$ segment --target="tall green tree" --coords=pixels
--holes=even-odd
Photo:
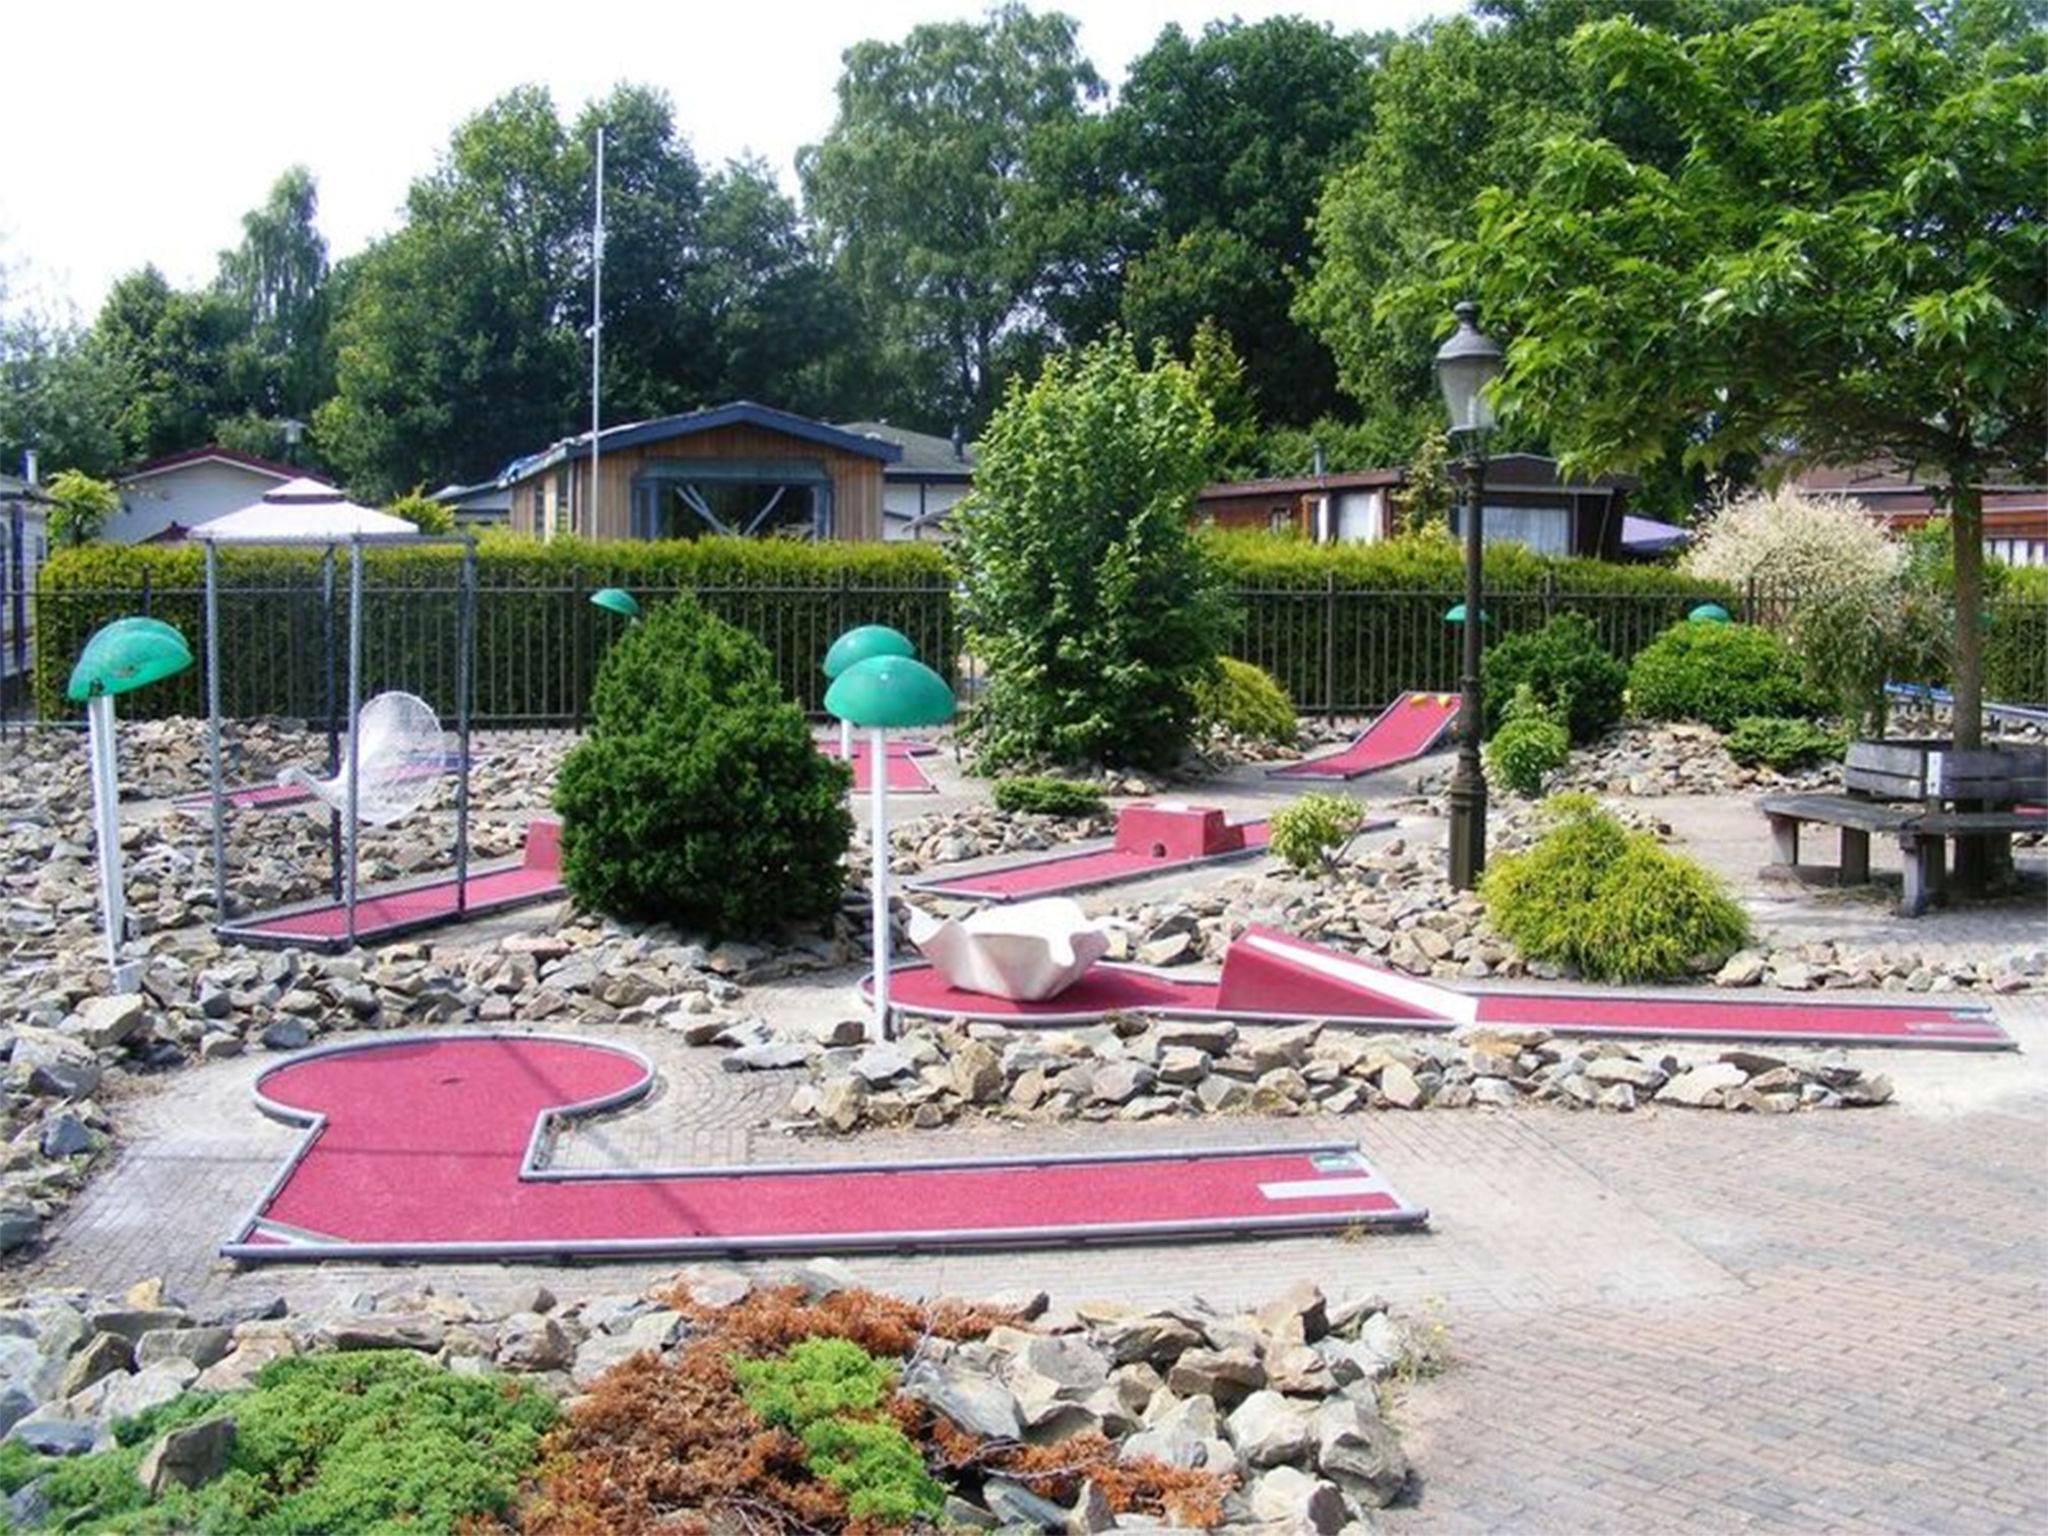
[[[216,290],[239,307],[248,322],[239,357],[230,360],[230,377],[247,411],[259,417],[306,417],[332,390],[332,368],[327,342],[328,259],[326,243],[317,226],[317,186],[306,166],[293,166],[275,182],[262,206],[244,215],[242,241],[220,255]]]
[[[1846,6],[1785,5],[1735,29],[1685,38],[1619,18],[1576,32],[1569,52],[1591,86],[1684,149],[1673,165],[1658,165],[1583,127],[1543,141],[1526,187],[1489,189],[1475,200],[1476,231],[1440,254],[1441,281],[1412,285],[1394,303],[1408,325],[1422,325],[1453,293],[1477,296],[1488,325],[1512,339],[1498,398],[1505,413],[1544,432],[1574,466],[1596,471],[1659,462],[1679,436],[1692,459],[1711,463],[1736,454],[1917,465],[1949,506],[1954,540],[1956,733],[1960,745],[1976,745],[1981,731],[1982,484],[2005,475],[2039,475],[2048,438],[2042,383],[2048,376],[2048,41],[2037,6],[2000,0],[1859,0]]]
[[[112,425],[119,406],[119,382],[81,328],[30,309],[0,313],[0,470],[16,473],[26,450],[35,449],[46,472],[74,468],[90,475],[110,474],[122,460],[122,450]]]
[[[245,401],[237,391],[232,357],[249,332],[248,318],[232,299],[212,289],[191,291],[175,290],[155,266],[147,266],[116,281],[95,320],[89,344],[114,380],[117,405],[111,426],[124,456],[142,461],[209,442],[215,421],[243,410]]]
[[[889,404],[897,415],[940,430],[955,421],[979,422],[994,402],[1005,368],[1030,359],[1047,341],[1041,310],[1050,238],[1028,192],[1034,140],[1073,126],[1103,86],[1077,45],[1074,21],[1009,4],[976,21],[917,26],[900,42],[865,41],[848,50],[837,89],[838,113],[824,140],[799,156],[807,207],[860,300],[895,383]]]

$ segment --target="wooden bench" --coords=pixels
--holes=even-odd
[[[2013,809],[1998,811],[1941,811],[1914,805],[1894,805],[1852,795],[1799,794],[1766,796],[1760,805],[1771,826],[1777,863],[1797,868],[1800,828],[1808,823],[1840,828],[1838,880],[1845,886],[1870,882],[1869,840],[1872,833],[1897,836],[1904,868],[1904,890],[1898,910],[1902,916],[1918,917],[1946,887],[1948,839],[1958,837],[1999,837],[2004,861],[2009,862],[2011,833],[2044,830],[2042,815]]]

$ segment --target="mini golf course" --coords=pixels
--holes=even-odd
[[[264,1112],[307,1128],[303,1142],[221,1251],[239,1260],[520,1258],[1030,1246],[1422,1225],[1428,1213],[1402,1200],[1350,1143],[897,1163],[555,1171],[542,1166],[556,1133],[576,1120],[628,1104],[648,1093],[655,1075],[647,1059],[620,1047],[553,1035],[444,1034],[344,1044],[304,1053],[262,1075],[255,1091]]]
[[[939,790],[917,759],[938,752],[938,748],[927,743],[896,741],[888,743],[885,752],[885,770],[887,778],[887,792],[891,794],[934,794]],[[865,746],[857,744],[853,754],[853,793],[868,794],[872,785],[870,759]],[[835,761],[843,760],[839,743],[835,740],[820,743],[820,751]]]
[[[1972,1003],[1876,1003],[1657,995],[1652,993],[1509,990],[1465,991],[1430,983],[1267,928],[1250,927],[1232,943],[1218,978],[1202,979],[1125,964],[1098,963],[1065,991],[1042,1001],[1011,1000],[955,988],[928,965],[897,966],[890,981],[891,1004],[905,1014],[1006,1024],[1089,1025],[1116,1013],[1294,1023],[1322,1020],[1348,1027],[1446,1032],[1475,1026],[1548,1031],[1556,1035],[2002,1050],[2017,1046],[1987,1007]]]
[[[1425,755],[1438,744],[1458,716],[1460,700],[1456,694],[1408,692],[1396,699],[1359,736],[1339,752],[1270,769],[1268,777],[1301,780],[1348,780]]]

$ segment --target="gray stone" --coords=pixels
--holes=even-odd
[[[1764,957],[1754,950],[1739,951],[1728,959],[1714,977],[1715,985],[1727,987],[1748,987],[1757,985],[1762,979],[1766,968]]]
[[[1392,1107],[1403,1109],[1417,1109],[1423,1105],[1426,1096],[1415,1074],[1404,1064],[1398,1061],[1389,1061],[1381,1070],[1378,1082],[1380,1090]]]
[[[57,1395],[68,1398],[86,1390],[107,1376],[130,1370],[134,1364],[134,1345],[128,1338],[113,1332],[98,1332],[71,1357],[58,1384]]]
[[[140,994],[128,993],[91,999],[79,1010],[75,1032],[85,1044],[97,1050],[110,1049],[120,1045],[142,1027],[146,1018],[144,999]]]
[[[1154,1080],[1153,1069],[1141,1062],[1111,1062],[1095,1070],[1090,1093],[1091,1100],[1099,1103],[1122,1104],[1149,1088]]]
[[[1073,1509],[1068,1512],[1064,1528],[1069,1536],[1093,1536],[1116,1528],[1117,1519],[1107,1493],[1094,1479],[1084,1481]]]
[[[1247,1500],[1251,1513],[1259,1520],[1283,1523],[1288,1530],[1330,1536],[1342,1529],[1349,1517],[1341,1493],[1334,1484],[1291,1466],[1277,1466],[1263,1473],[1250,1487]]]
[[[152,1330],[181,1328],[189,1325],[190,1318],[179,1308],[153,1305],[101,1310],[91,1315],[90,1324],[92,1331],[115,1333],[133,1343],[139,1342],[143,1334]]]
[[[49,1417],[32,1416],[16,1423],[9,1431],[7,1438],[21,1443],[41,1455],[63,1457],[83,1454],[91,1450],[97,1437],[97,1429],[92,1423],[53,1416]]]
[[[261,1032],[260,1042],[267,1050],[286,1051],[301,1049],[311,1042],[311,1032],[307,1025],[297,1019],[285,1018],[276,1020]]]
[[[220,1475],[225,1469],[236,1440],[236,1425],[233,1417],[221,1416],[199,1421],[167,1432],[148,1449],[137,1469],[136,1477],[152,1498],[158,1498],[171,1487],[196,1488]]]
[[[1345,1341],[1325,1340],[1320,1348],[1338,1382],[1343,1385],[1360,1380],[1375,1381],[1389,1374],[1406,1355],[1406,1342],[1401,1329],[1390,1313],[1382,1311],[1367,1318],[1361,1323],[1356,1337]]]
[[[21,1386],[10,1384],[0,1389],[0,1436],[4,1436],[14,1425],[34,1412],[37,1406],[37,1399]]]
[[[1316,1462],[1320,1470],[1356,1502],[1376,1508],[1385,1507],[1400,1495],[1409,1477],[1409,1465],[1397,1434],[1367,1405],[1353,1398],[1326,1402],[1314,1416]]]
[[[46,1158],[60,1159],[95,1151],[100,1139],[76,1115],[66,1112],[52,1116],[43,1123],[38,1146]]]
[[[901,1077],[914,1075],[915,1063],[902,1047],[892,1042],[878,1042],[867,1047],[852,1064],[852,1072],[871,1086],[880,1086]]]
[[[790,1070],[808,1065],[809,1053],[805,1046],[796,1042],[774,1040],[746,1046],[729,1054],[721,1060],[721,1067],[731,1072]]]
[[[495,1360],[509,1370],[535,1372],[567,1369],[574,1361],[576,1352],[567,1333],[555,1319],[533,1312],[521,1312],[507,1317],[499,1326]]]
[[[1184,1351],[1202,1344],[1202,1334],[1178,1318],[1165,1315],[1149,1315],[1115,1320],[1101,1329],[1100,1334],[1114,1361],[1120,1366],[1140,1362],[1155,1366],[1171,1365]]]
[[[1313,1343],[1327,1332],[1329,1324],[1327,1301],[1321,1289],[1310,1281],[1297,1281],[1258,1309],[1255,1316],[1258,1327],[1279,1340],[1300,1343]]]
[[[38,1240],[41,1234],[42,1224],[40,1215],[31,1208],[20,1204],[9,1203],[0,1206],[0,1254],[7,1254]]]
[[[98,1388],[97,1416],[105,1423],[133,1417],[168,1402],[182,1394],[199,1375],[199,1369],[189,1361],[176,1358],[159,1361],[130,1375],[107,1377]],[[87,1393],[87,1401],[96,1394]]]
[[[430,1353],[440,1350],[445,1340],[445,1325],[438,1319],[413,1315],[383,1315],[369,1314],[331,1323],[321,1331],[326,1341],[336,1351],[408,1350]]]
[[[135,1355],[138,1365],[145,1367],[166,1359],[185,1359],[202,1371],[226,1356],[233,1344],[232,1329],[222,1326],[158,1329],[143,1333],[137,1341]]]
[[[1182,1397],[1207,1396],[1226,1407],[1266,1384],[1265,1372],[1257,1357],[1247,1348],[1233,1348],[1224,1350],[1188,1349],[1181,1354],[1167,1374],[1167,1385]]]
[[[1748,1076],[1740,1068],[1728,1063],[1717,1062],[1694,1066],[1673,1076],[1658,1089],[1654,1096],[1657,1103],[1693,1107],[1719,1107],[1726,1090],[1742,1085]]]
[[[1010,1390],[985,1375],[954,1368],[929,1359],[920,1359],[903,1373],[900,1391],[936,1410],[962,1429],[985,1438],[1020,1439],[1023,1429],[1017,1400]]]
[[[868,1086],[861,1078],[850,1075],[830,1078],[822,1086],[819,1096],[819,1118],[832,1129],[843,1133],[850,1132],[859,1125],[868,1099]]]
[[[1655,1066],[1626,1057],[1602,1057],[1589,1062],[1584,1075],[1602,1085],[1623,1084],[1645,1091],[1653,1091],[1665,1081],[1665,1074]]]
[[[1313,1435],[1311,1410],[1273,1390],[1251,1392],[1230,1414],[1227,1423],[1229,1437],[1246,1463],[1256,1467],[1268,1467],[1298,1459],[1307,1450]]]
[[[1039,1531],[1061,1531],[1066,1528],[1067,1511],[1059,1505],[1032,1493],[1021,1484],[1004,1478],[992,1477],[985,1481],[982,1491],[983,1500],[992,1514],[1006,1527],[1022,1527]]]
[[[1237,1026],[1226,1021],[1166,1021],[1157,1026],[1154,1036],[1162,1048],[1183,1047],[1198,1050],[1210,1056],[1220,1055],[1228,1051],[1238,1038]]]
[[[967,1040],[955,1051],[948,1065],[949,1082],[954,1093],[971,1104],[991,1103],[1002,1093],[1005,1081],[1000,1055],[988,1045],[978,1040]]]
[[[677,1272],[674,1278],[676,1284],[687,1288],[692,1302],[699,1306],[720,1309],[734,1305],[743,1300],[752,1292],[752,1281],[740,1271],[718,1265],[691,1265]]]

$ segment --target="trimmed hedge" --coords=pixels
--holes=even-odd
[[[1771,631],[1747,624],[1693,622],[1677,623],[1638,654],[1629,672],[1628,692],[1631,711],[1648,720],[1697,720],[1726,733],[1744,716],[1816,717],[1825,704],[1804,681],[1792,650]]]
[[[588,603],[591,591],[624,586],[646,601],[684,592],[767,647],[782,692],[813,712],[821,706],[823,654],[838,634],[859,623],[887,623],[910,635],[923,660],[948,677],[956,665],[953,571],[945,552],[929,545],[727,539],[662,542],[557,540],[547,544],[506,535],[486,535],[479,543],[474,715],[493,724],[583,722],[598,664],[626,621]],[[222,551],[223,706],[230,716],[266,714],[324,718],[330,656],[337,690],[345,688],[347,556],[339,553],[333,610],[322,600],[322,557],[316,552],[260,548]],[[198,653],[202,642],[203,551],[195,546],[98,546],[55,553],[38,576],[35,700],[45,719],[74,713],[62,693],[76,654],[93,631],[112,618],[143,611],[179,626]],[[365,697],[396,686],[423,695],[453,725],[459,550],[449,545],[375,551],[368,554],[363,626]],[[122,700],[124,716],[203,715],[203,678],[199,667]]]

